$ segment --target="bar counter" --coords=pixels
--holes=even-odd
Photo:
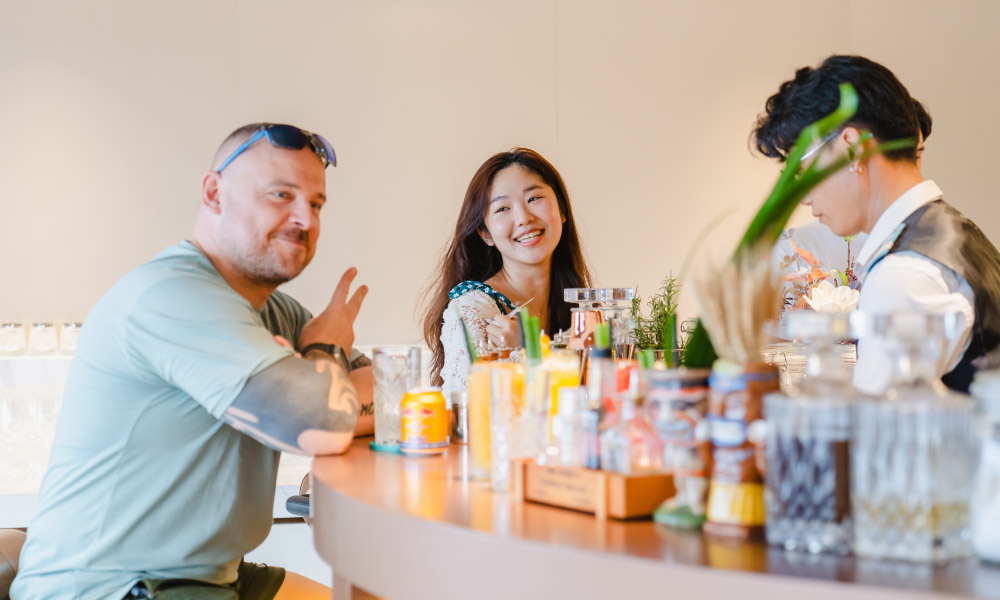
[[[415,458],[371,452],[366,437],[355,440],[350,451],[342,456],[318,458],[313,463],[312,509],[314,538],[319,554],[334,570],[334,599],[349,599],[352,586],[389,600],[610,598],[780,598],[799,597],[811,600],[933,598],[1000,598],[1000,569],[969,559],[936,566],[910,564],[788,552],[756,543],[725,541],[666,528],[651,521],[598,521],[591,515],[558,508],[512,500],[509,494],[493,494],[487,481],[469,481],[467,446],[451,445],[444,456]]]

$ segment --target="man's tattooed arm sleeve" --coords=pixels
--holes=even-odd
[[[250,378],[244,388],[223,415],[223,420],[231,426],[278,450],[309,455],[339,454],[346,451],[352,441],[359,408],[357,394],[347,374],[334,362],[320,352],[315,357],[311,351],[310,360],[291,356],[279,361]]]

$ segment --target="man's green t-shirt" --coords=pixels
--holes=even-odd
[[[12,600],[121,598],[139,578],[182,578],[224,583],[235,581],[241,557],[262,542],[270,531],[279,453],[223,423],[220,418],[241,391],[249,377],[293,353],[272,339],[275,333],[294,343],[310,314],[291,298],[276,291],[260,313],[226,283],[210,262],[194,245],[183,241],[126,275],[97,303],[86,319],[68,378],[48,469],[42,484],[39,511],[30,524],[18,574],[11,591]]]

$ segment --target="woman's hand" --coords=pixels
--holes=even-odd
[[[498,315],[491,320],[487,325],[486,330],[489,342],[496,348],[517,348],[520,344],[520,333],[517,319],[511,315]]]

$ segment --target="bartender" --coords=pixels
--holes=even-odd
[[[945,347],[937,363],[937,373],[952,390],[967,391],[974,372],[973,361],[1000,347],[1000,254],[978,227],[949,204],[937,184],[923,178],[917,145],[855,160],[820,184],[803,200],[817,219],[840,237],[864,232],[869,236],[857,255],[856,272],[861,284],[859,309],[872,314],[910,312],[960,314],[959,326],[946,332]],[[926,138],[930,133],[930,116],[889,69],[864,57],[834,55],[815,68],[803,66],[770,97],[752,135],[755,147],[764,155],[784,162],[803,128],[835,110],[839,103],[839,84],[852,83],[859,97],[858,112],[838,130],[813,144],[804,155],[803,165],[825,166],[846,155],[855,156],[864,130],[874,135],[861,146],[865,148],[892,140]],[[891,357],[875,339],[860,340],[854,386],[870,393],[880,394],[889,385],[894,368]]]

